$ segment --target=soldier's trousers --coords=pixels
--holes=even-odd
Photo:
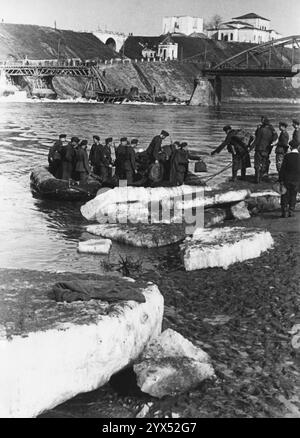
[[[269,156],[267,153],[261,153],[260,151],[256,151],[254,159],[255,161],[254,167],[255,167],[256,178],[259,180],[263,177],[262,176],[268,173],[270,165]]]
[[[281,197],[281,205],[282,213],[286,213],[288,212],[292,213],[295,209],[297,200],[298,186],[297,188],[296,184],[290,184],[292,183],[288,184],[285,184],[286,190],[287,188],[287,193]]]
[[[73,164],[69,162],[65,161],[62,164],[62,178],[63,180],[67,180],[72,179],[73,173]]]
[[[62,167],[61,160],[55,160],[49,164],[49,171],[50,171],[52,175],[59,179],[60,179],[62,175]]]

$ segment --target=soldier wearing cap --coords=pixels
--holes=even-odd
[[[49,170],[52,174],[55,177],[60,179],[62,175],[62,150],[67,137],[66,134],[61,134],[60,136],[59,134],[59,139],[55,141],[54,145],[50,148],[48,156]]]
[[[110,137],[105,139],[105,144],[104,146],[100,145],[99,152],[99,156],[97,164],[98,167],[99,165],[99,175],[101,178],[103,182],[105,182],[110,178],[112,177],[112,157],[111,148],[113,141],[113,139],[114,138]]]
[[[75,149],[78,145],[80,141],[78,137],[72,137],[71,141],[68,145],[63,148],[62,169],[62,179],[65,180],[69,180],[73,178],[74,174],[76,157],[76,153]]]
[[[88,160],[88,156],[86,148],[88,143],[87,140],[82,140],[79,144],[76,149],[76,159],[75,170],[77,178],[82,184],[86,183],[88,179],[88,177],[90,173],[90,168]]]
[[[136,158],[134,149],[128,141],[127,136],[120,139],[120,144],[116,150],[116,164],[115,162],[116,170],[116,175],[119,179],[123,180],[127,180],[127,185],[131,185],[134,181],[134,177],[136,173]]]
[[[288,151],[289,147],[289,135],[287,131],[287,127],[288,127],[287,123],[283,122],[280,122],[279,125],[280,134],[275,152],[276,154],[276,167],[279,174],[281,168],[284,157]]]
[[[286,189],[286,193],[283,194],[281,199],[282,217],[284,218],[293,216],[295,210],[297,199],[297,195],[300,190],[300,155],[296,143],[292,143],[291,152],[285,155],[279,174],[279,181],[284,185]]]
[[[278,135],[267,117],[262,116],[261,121],[261,125],[257,129],[255,135],[255,140],[253,145],[255,148],[255,182],[259,183],[264,175],[268,175],[270,164],[270,157],[272,150],[274,142],[278,139]]]
[[[98,135],[94,135],[93,138],[93,144],[90,151],[89,157],[89,161],[93,169],[94,174],[100,176],[99,173],[100,173],[98,164],[99,160],[100,149],[101,145],[100,142],[100,138]]]
[[[299,152],[300,152],[300,132],[299,127],[300,123],[299,120],[295,119],[292,121],[294,130],[292,139],[290,143],[291,148],[294,148],[295,145],[297,147]]]
[[[163,140],[169,137],[169,133],[163,130],[160,135],[155,136],[152,140],[149,146],[146,151],[147,155],[148,155],[150,164],[152,164],[156,162],[159,162],[160,154],[162,151],[162,144]]]
[[[244,180],[246,179],[246,174],[247,168],[251,167],[250,157],[248,148],[253,139],[251,135],[247,144],[246,136],[243,130],[234,130],[230,125],[226,125],[222,130],[227,134],[225,139],[218,148],[211,153],[212,156],[216,154],[221,152],[226,146],[228,151],[228,152],[232,154],[232,181],[236,181],[237,177],[238,171],[241,170],[241,179]]]

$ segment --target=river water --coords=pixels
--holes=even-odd
[[[85,227],[87,223],[80,213],[80,204],[48,201],[33,198],[30,189],[29,173],[37,166],[47,164],[47,154],[50,146],[59,133],[65,132],[70,136],[76,135],[91,141],[93,134],[98,134],[103,139],[108,136],[113,136],[116,140],[125,135],[139,138],[142,147],[146,147],[154,135],[165,129],[169,131],[173,140],[187,141],[192,149],[201,152],[212,174],[230,162],[230,156],[226,151],[212,159],[209,154],[223,139],[222,127],[227,123],[254,131],[262,114],[268,115],[275,125],[281,119],[288,121],[300,115],[300,108],[294,105],[272,104],[226,104],[219,110],[199,107],[134,105],[111,105],[75,103],[0,102],[0,204],[1,208],[0,223],[1,234],[0,241],[0,268],[20,268],[38,270],[101,273],[101,257],[81,255],[77,253],[78,240],[86,238]],[[146,267],[167,259],[171,254],[168,249],[153,251],[138,250],[122,245],[114,244],[110,257],[113,262],[121,254],[131,254],[143,259]]]

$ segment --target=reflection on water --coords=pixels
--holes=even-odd
[[[155,133],[166,127],[171,134],[172,140],[188,141],[190,147],[202,153],[209,167],[210,173],[214,173],[230,162],[230,155],[225,152],[214,158],[210,158],[210,151],[223,140],[222,127],[226,124],[244,127],[253,131],[263,114],[269,115],[275,125],[280,119],[290,120],[300,114],[297,106],[251,104],[245,105],[225,105],[219,110],[195,107],[159,106],[144,106],[130,105],[126,106],[49,103],[35,105],[31,103],[4,103],[0,102],[0,197],[1,207],[0,224],[1,228],[0,255],[0,267],[92,272],[101,272],[100,257],[77,254],[77,241],[85,237],[85,228],[86,222],[80,213],[80,204],[46,201],[33,198],[29,187],[29,176],[32,169],[36,166],[47,163],[48,148],[59,133],[65,132],[70,136],[76,135],[91,140],[94,134],[100,135],[102,139],[112,135],[117,141],[121,136],[138,137],[142,146],[146,147]],[[146,267],[153,266],[166,256],[167,249],[153,251],[139,250],[114,243],[111,258],[115,260],[119,253],[132,255],[143,259]]]

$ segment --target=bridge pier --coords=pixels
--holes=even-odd
[[[56,99],[57,95],[56,91],[54,89],[52,81],[53,77],[51,76],[38,76],[34,77],[26,77],[30,85],[31,95],[39,98],[43,98]]]
[[[194,89],[190,100],[188,105],[195,106],[208,106],[219,107],[221,103],[222,91],[222,82],[220,76],[200,76],[195,79],[194,85]]]

